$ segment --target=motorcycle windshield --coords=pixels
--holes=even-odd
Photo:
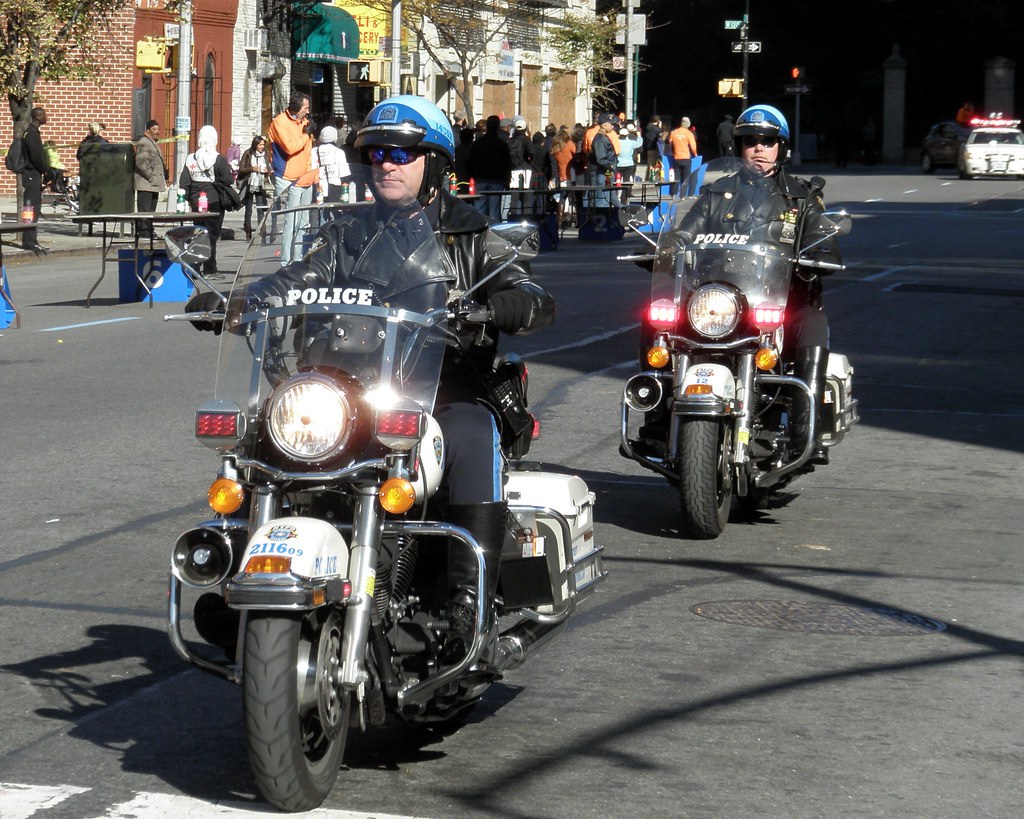
[[[689,295],[698,288],[711,283],[721,283],[740,291],[750,306],[770,301],[784,308],[793,269],[793,245],[782,242],[784,223],[777,218],[731,223],[726,226],[707,223],[704,206],[709,202],[701,196],[708,185],[740,172],[742,164],[737,157],[725,157],[701,166],[691,175],[689,185],[699,194],[672,202],[660,232],[652,280],[652,301],[670,300],[684,309]]]
[[[217,369],[216,398],[234,402],[254,421],[273,388],[298,372],[321,371],[351,383],[353,378],[362,392],[412,399],[429,412],[433,409],[445,346],[448,294],[455,275],[449,260],[418,204],[392,210],[380,203],[366,202],[281,210],[278,219],[295,218],[298,240],[297,261],[283,267],[280,262],[281,243],[251,243],[230,289]]]

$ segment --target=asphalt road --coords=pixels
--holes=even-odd
[[[644,271],[614,259],[632,244],[565,244],[536,262],[537,276],[559,299],[556,327],[513,342],[530,363],[533,406],[543,425],[534,453],[553,469],[578,472],[597,494],[597,539],[606,546],[608,579],[557,641],[491,689],[469,726],[436,745],[410,751],[387,733],[355,738],[334,793],[317,816],[520,817],[622,817],[1018,816],[1024,793],[1024,728],[1018,712],[1024,688],[1024,572],[1020,545],[1024,519],[1024,400],[1018,351],[1024,288],[1024,188],[1020,182],[881,172],[871,177],[860,170],[830,175],[825,199],[854,213],[854,230],[843,242],[848,269],[826,283],[834,346],[853,362],[863,421],[833,453],[832,464],[793,484],[791,492],[753,519],[734,518],[716,541],[690,541],[678,534],[678,500],[668,484],[617,455],[618,395],[633,366],[636,322],[649,288]],[[190,437],[194,408],[212,392],[213,338],[160,318],[169,308],[117,303],[115,282],[105,282],[88,311],[83,297],[99,272],[97,255],[76,253],[11,268],[24,327],[0,331],[2,456],[0,606],[5,638],[0,664],[0,818],[261,816],[244,756],[239,690],[187,667],[173,655],[164,633],[166,569],[173,539],[201,515],[217,459]]]

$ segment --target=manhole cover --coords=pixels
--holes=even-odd
[[[911,636],[941,632],[947,627],[943,623],[914,613],[883,607],[874,608],[832,603],[764,600],[728,600],[707,602],[692,606],[691,612],[702,617],[732,624],[786,631],[825,634],[876,636]]]

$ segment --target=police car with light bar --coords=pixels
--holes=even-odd
[[[958,152],[957,168],[961,179],[972,179],[978,176],[1013,176],[1024,179],[1024,134],[1019,127],[1020,120],[997,116],[988,118],[976,118],[971,121],[973,129]]]

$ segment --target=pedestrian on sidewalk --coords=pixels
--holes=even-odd
[[[76,151],[76,159],[80,162],[85,154],[94,148],[104,144],[108,144],[108,140],[102,136],[102,131],[106,128],[101,122],[90,122],[87,127],[87,134],[81,141]]]
[[[308,206],[312,204],[313,189],[318,173],[310,168],[315,126],[310,117],[310,96],[297,90],[292,93],[286,108],[272,120],[268,133],[268,138],[272,148],[272,166],[275,190],[275,208],[285,208],[281,238],[281,263],[286,266],[301,256],[301,244],[309,223]]]
[[[338,131],[334,126],[325,126],[320,132],[318,144],[312,151],[312,167],[319,170],[319,187],[324,201],[342,203],[342,186],[347,185],[352,175],[344,150],[337,145]]]
[[[499,192],[508,188],[511,179],[512,161],[507,141],[500,136],[500,117],[491,114],[486,121],[486,133],[472,142],[467,162],[467,172],[475,184],[477,195],[476,208],[493,223],[501,221],[501,197],[497,192],[488,196],[487,191]]]
[[[268,191],[272,189],[273,181],[266,149],[267,141],[263,135],[255,135],[250,146],[242,155],[239,162],[239,183],[244,205],[244,229],[247,242],[253,238],[252,213],[255,205],[257,216],[257,223],[262,223],[268,207]],[[265,238],[267,228],[263,225],[261,235]]]
[[[725,114],[723,119],[719,124],[716,131],[720,157],[725,157],[734,155],[734,129],[733,116],[730,114]]]
[[[637,133],[635,124],[630,123],[619,129],[620,145],[617,157],[617,172],[621,177],[622,188],[621,201],[624,205],[630,203],[632,184],[634,182],[637,169],[636,160],[637,152],[642,148],[643,138]]]
[[[147,120],[145,131],[135,145],[135,160],[134,185],[136,192],[136,200],[137,212],[155,212],[160,194],[167,189],[168,172],[157,141],[160,136],[160,125],[156,119]],[[152,240],[154,235],[152,222],[141,220],[135,225],[138,237]]]
[[[213,215],[195,223],[208,228],[211,250],[210,258],[203,266],[203,275],[208,278],[219,275],[216,255],[217,243],[220,236],[224,218],[224,209],[214,182],[230,186],[235,182],[227,159],[217,151],[218,134],[213,125],[206,125],[199,130],[197,150],[187,156],[179,180],[179,187],[183,188],[193,211],[199,211],[200,195],[205,192],[208,212]]]
[[[691,161],[697,154],[697,148],[696,139],[691,128],[691,120],[684,115],[680,120],[680,126],[672,131],[669,139],[674,164],[675,178],[672,191],[675,198],[680,198],[686,194],[686,185],[691,169]]]
[[[31,208],[30,223],[34,226],[22,233],[22,248],[43,254],[49,250],[38,242],[38,235],[35,226],[37,224],[42,202],[42,175],[50,169],[39,128],[47,123],[47,115],[43,107],[34,107],[31,112],[31,120],[24,138],[27,163],[21,174],[23,188],[22,221],[26,221],[27,209]]]

